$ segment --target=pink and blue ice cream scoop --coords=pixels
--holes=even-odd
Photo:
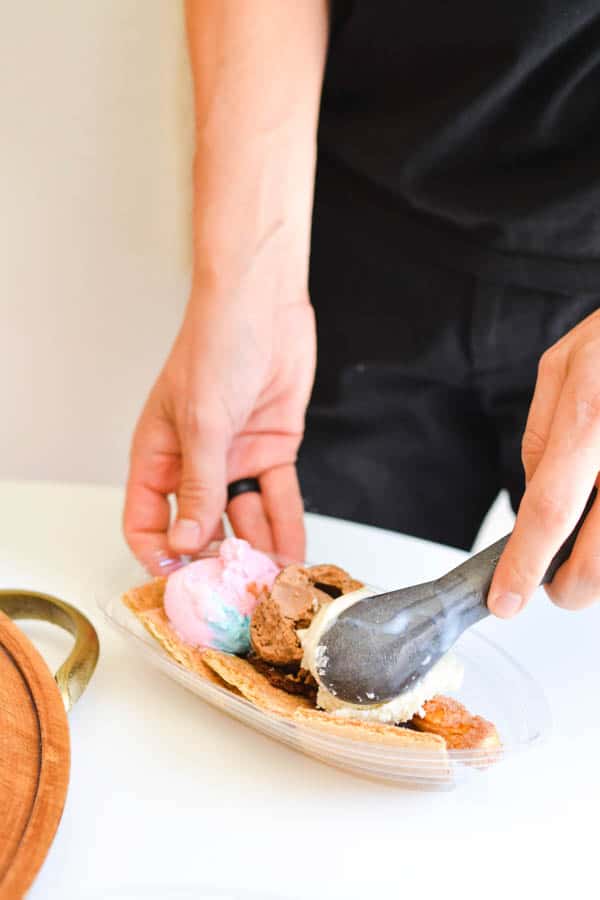
[[[248,542],[235,538],[227,538],[221,545],[217,556],[197,560],[177,570],[168,577],[164,602],[166,613],[173,627],[183,641],[189,645],[211,647],[233,654],[244,654],[250,650],[250,620],[262,588],[270,589],[279,569],[269,556],[252,548]]]

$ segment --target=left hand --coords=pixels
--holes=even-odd
[[[526,489],[518,513],[513,533],[498,564],[489,593],[488,604],[490,611],[501,618],[510,618],[523,608],[541,581],[553,557],[577,524],[594,484],[600,485],[600,309],[587,318],[544,353],[540,361],[536,386],[522,443],[522,456],[526,478]],[[600,599],[600,500],[597,499],[580,532],[569,560],[561,567],[546,591],[556,605],[569,610],[583,609]]]

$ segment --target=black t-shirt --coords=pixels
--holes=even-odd
[[[600,0],[416,0],[337,0],[333,8],[332,34],[322,100],[316,204],[330,197],[346,205],[348,227],[359,222],[367,206],[381,211],[382,221],[412,250],[470,272],[567,290],[600,288]]]

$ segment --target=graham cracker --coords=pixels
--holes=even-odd
[[[438,735],[416,732],[409,729],[377,722],[346,718],[336,717],[326,712],[314,709],[298,709],[294,714],[294,721],[300,724],[308,725],[334,737],[380,744],[385,744],[399,748],[433,752],[445,757],[446,751],[446,744],[443,738]]]
[[[213,670],[206,665],[203,659],[204,650],[191,647],[181,640],[170,624],[163,607],[138,612],[137,616],[147,630],[161,645],[170,656],[181,665],[211,682],[225,688],[229,687]]]
[[[122,600],[128,608],[132,610],[135,614],[149,609],[162,608],[164,603],[164,594],[167,579],[163,575],[147,583],[129,590],[122,596]]]
[[[297,710],[312,708],[313,704],[309,698],[298,695],[293,695],[271,685],[267,678],[256,670],[247,660],[212,649],[208,649],[203,652],[203,661],[229,685],[236,688],[244,697],[258,707],[268,712],[288,718],[293,717]]]

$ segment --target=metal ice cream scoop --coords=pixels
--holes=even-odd
[[[508,535],[437,580],[363,599],[343,611],[321,635],[318,642],[318,674],[321,684],[342,701],[366,706],[387,701],[412,688],[438,661],[451,647],[465,630],[489,614],[486,602],[494,571],[510,535]],[[595,488],[575,529],[553,559],[541,583],[550,583],[558,569],[569,557],[578,534],[596,496]]]

